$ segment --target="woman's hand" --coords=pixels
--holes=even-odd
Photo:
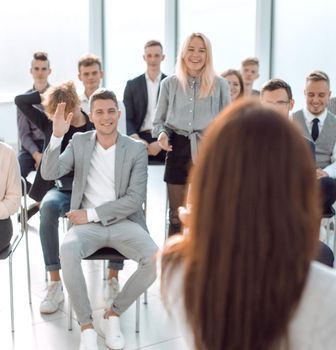
[[[172,147],[173,146],[169,145],[169,139],[168,135],[164,132],[159,133],[158,142],[161,148],[166,151],[168,152],[172,151]]]

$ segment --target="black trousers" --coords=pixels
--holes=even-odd
[[[316,261],[317,261],[330,267],[333,267],[334,261],[334,255],[331,249],[324,243],[320,241],[320,247],[318,257],[317,255]]]
[[[4,219],[0,220],[0,251],[1,251],[8,247],[10,243],[10,241],[12,237],[13,232],[12,223],[10,218],[6,218],[8,219]]]
[[[155,156],[150,155],[148,156],[149,166],[152,162],[152,164],[165,164],[166,152],[162,150]],[[157,139],[152,137],[151,133],[146,131],[142,132],[139,132],[138,134],[140,138],[144,140],[149,144],[154,142],[158,140]]]
[[[36,170],[35,167],[35,161],[32,156],[28,151],[23,148],[22,148],[19,153],[18,158],[19,163],[21,176],[26,180],[27,188],[27,193],[29,192],[31,185],[26,179],[26,178],[30,172]],[[37,140],[39,141],[35,141],[37,146],[38,146],[39,152],[41,152],[42,154],[43,148],[43,140]]]

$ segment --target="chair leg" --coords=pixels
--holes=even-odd
[[[148,298],[146,297],[148,297],[147,293],[147,289],[144,293],[144,304],[147,305],[148,303]]]
[[[136,303],[136,333],[139,333],[139,329],[140,315],[140,298],[141,297],[137,298]]]
[[[11,329],[13,333],[14,331],[14,310],[13,293],[13,283],[12,266],[12,255],[10,255],[9,258],[9,270],[10,288],[10,300],[11,318]]]
[[[31,291],[31,283],[30,264],[30,260],[29,249],[28,232],[27,223],[25,222],[25,233],[26,251],[26,258],[27,272],[27,276],[28,290],[29,304],[32,304]]]
[[[70,298],[68,296],[68,331],[72,331],[72,306]]]

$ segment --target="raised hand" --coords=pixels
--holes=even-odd
[[[73,113],[69,113],[65,120],[65,111],[66,103],[64,102],[60,102],[62,103],[58,103],[54,116],[52,117],[53,125],[53,135],[56,137],[62,137],[68,132],[73,115]]]

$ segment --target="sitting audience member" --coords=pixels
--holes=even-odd
[[[244,96],[244,86],[241,74],[238,70],[233,69],[229,69],[225,71],[220,75],[228,81],[230,89],[231,101],[233,101],[240,97]]]
[[[157,139],[152,137],[153,121],[159,93],[160,89],[160,82],[167,76],[161,70],[161,63],[165,57],[162,45],[159,41],[151,40],[145,44],[143,58],[146,63],[147,68],[145,73],[127,82],[124,92],[124,102],[126,110],[127,122],[127,134],[136,139],[142,140],[146,146],[149,158],[149,161],[154,161],[160,163],[164,163],[166,154],[159,145]]]
[[[28,193],[32,184],[26,180],[29,173],[37,169],[42,158],[43,145],[44,141],[44,136],[42,131],[22,113],[18,107],[17,112],[17,119],[19,139],[21,148],[20,149],[18,157],[19,161],[21,174],[26,181],[27,187],[27,191]],[[48,79],[51,72],[49,59],[47,53],[43,52],[37,52],[33,54],[30,71],[34,81],[33,88],[26,92],[38,91],[43,94],[49,86]],[[34,203],[28,210],[28,219],[39,210],[39,203]],[[43,110],[42,104],[34,106],[42,110]]]
[[[328,109],[332,114],[336,115],[336,97],[331,97],[333,98],[330,98],[328,105]]]
[[[90,117],[97,131],[76,134],[63,153],[60,155],[62,139],[67,132],[71,121],[71,114],[65,114],[65,103],[59,104],[53,119],[53,135],[43,156],[42,165],[42,175],[48,179],[56,179],[70,171],[74,171],[74,186],[71,202],[71,210],[66,214],[72,225],[65,238],[61,248],[61,259],[65,284],[74,307],[82,331],[80,349],[97,350],[97,335],[93,328],[92,319],[92,312],[88,298],[86,285],[81,266],[81,260],[103,247],[113,247],[125,256],[138,262],[138,269],[128,280],[124,287],[114,300],[112,306],[101,320],[101,328],[105,335],[106,345],[112,349],[121,349],[126,345],[120,329],[119,317],[155,280],[156,269],[154,256],[158,248],[149,235],[147,229],[142,205],[145,200],[147,179],[147,151],[143,143],[119,134],[117,129],[120,113],[115,93],[105,89],[98,89],[90,98]]]
[[[317,251],[320,218],[318,188],[315,176],[314,163],[307,144],[288,120],[273,109],[265,108],[257,101],[249,100],[234,104],[222,112],[210,126],[204,137],[199,156],[191,177],[192,189],[190,197],[191,213],[188,218],[189,234],[175,238],[164,250],[162,258],[162,292],[166,306],[179,323],[179,328],[186,339],[190,349],[207,350],[237,349],[241,350],[270,349],[289,349],[296,350],[317,349],[332,350],[336,348],[336,306],[334,302],[336,290],[336,273],[331,269],[313,261]]]
[[[259,95],[259,91],[252,88],[255,81],[259,78],[259,59],[255,57],[250,57],[248,58],[247,58],[241,62],[241,73],[244,85],[244,95],[247,96],[255,95],[257,96]]]
[[[84,90],[83,94],[79,96],[81,108],[88,115],[90,110],[89,105],[89,99],[93,92],[97,90],[101,83],[103,77],[103,73],[101,59],[97,56],[92,54],[88,54],[81,57],[78,62],[78,78],[83,84]],[[105,285],[104,294],[104,298],[108,306],[110,306],[114,298],[115,298],[119,291],[118,272],[123,269],[123,262],[117,261],[109,261],[108,268],[108,277]],[[122,114],[125,115],[125,112]]]
[[[336,199],[336,122],[336,118],[327,108],[330,95],[330,83],[328,75],[321,71],[314,71],[307,76],[304,93],[307,107],[294,113],[292,118],[306,138],[315,143],[316,173],[316,177],[321,180],[322,191],[323,195],[323,214],[328,215],[333,213],[332,206]]]
[[[265,105],[274,108],[286,118],[289,118],[289,114],[294,106],[294,101],[291,88],[286,82],[280,79],[271,79],[263,84],[261,89],[260,100]],[[335,181],[328,177],[321,177],[319,181],[322,203],[322,213],[329,212],[332,205],[335,199],[327,190],[330,188],[329,181]],[[320,243],[320,253],[317,259],[320,262],[332,267],[334,262],[334,255],[332,251],[328,246],[321,242]],[[314,159],[315,159],[315,143],[304,136],[305,141],[310,145]]]
[[[64,216],[70,207],[70,202],[73,178],[73,174],[67,174],[56,181],[47,181],[42,179],[39,166],[34,182],[30,191],[30,196],[38,201],[42,201],[40,207],[40,226],[39,231],[46,270],[49,272],[51,281],[47,293],[40,306],[40,312],[47,314],[56,312],[60,304],[64,298],[60,276],[59,241],[58,230],[59,218]],[[59,102],[66,102],[66,113],[72,113],[73,115],[69,128],[62,142],[61,149],[63,151],[71,139],[74,133],[79,132],[84,132],[93,129],[93,125],[89,120],[88,116],[80,109],[80,102],[73,83],[68,82],[51,87],[43,94],[43,104],[45,111],[38,110],[35,106],[41,103],[41,96],[38,91],[20,95],[15,98],[15,102],[29,120],[35,124],[44,134],[45,148],[49,141],[52,134],[52,123],[51,119]]]
[[[0,216],[0,251],[1,251],[8,247],[13,233],[12,223],[10,217],[12,215],[18,211],[20,205],[21,193],[21,185],[19,165],[14,151],[11,147],[4,143],[0,141]]]

